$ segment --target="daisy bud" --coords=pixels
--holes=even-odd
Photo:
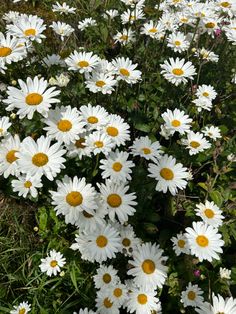
[[[16,84],[17,86],[17,81],[16,80],[12,80],[11,83],[11,84],[15,86]]]
[[[15,119],[16,118],[16,114],[14,113],[13,112],[10,116],[11,119]]]
[[[36,226],[32,229],[36,232],[38,232],[39,228]]]

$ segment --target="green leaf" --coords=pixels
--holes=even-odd
[[[40,214],[39,215],[39,227],[40,231],[45,231],[47,224],[48,216],[47,211],[45,207],[41,207],[39,210]]]
[[[223,201],[223,199],[219,191],[213,190],[210,194],[209,193],[210,197],[215,204],[220,207],[222,205]]]
[[[207,185],[203,182],[199,182],[198,185],[199,186],[206,191],[208,191],[208,189]]]
[[[147,133],[150,132],[151,129],[150,125],[145,124],[141,124],[137,123],[139,124],[135,124],[135,127],[136,129]]]

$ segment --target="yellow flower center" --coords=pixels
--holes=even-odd
[[[206,217],[210,219],[214,217],[215,215],[214,211],[210,209],[208,209],[208,208],[204,210],[204,215],[205,213]]]
[[[114,303],[110,302],[108,298],[105,298],[103,302],[104,306],[107,308],[111,308],[113,304]]]
[[[179,76],[183,75],[184,73],[184,71],[182,69],[178,68],[174,68],[172,71],[173,74]]]
[[[72,127],[72,123],[68,120],[64,119],[66,120],[60,120],[57,124],[57,128],[62,132],[66,132],[70,131]]]
[[[123,246],[128,247],[129,247],[131,243],[130,239],[126,238],[125,237],[122,241]]]
[[[188,22],[188,19],[186,18],[181,18],[181,22],[186,23]]]
[[[96,86],[98,87],[102,87],[107,84],[103,81],[101,80],[100,80],[96,82]]]
[[[118,129],[114,127],[110,127],[112,126],[108,127],[107,126],[106,132],[107,130],[107,134],[113,137],[116,137],[119,133]]]
[[[186,247],[185,246],[185,241],[181,239],[179,241],[178,239],[178,243],[177,241],[179,247],[182,248]]]
[[[111,282],[111,278],[110,274],[106,273],[103,275],[103,281],[107,284]]]
[[[10,150],[6,155],[6,159],[8,163],[12,164],[14,162],[19,158],[15,156],[15,153],[19,151],[15,150]]]
[[[128,35],[124,35],[120,36],[120,39],[126,41],[128,40]]]
[[[199,235],[198,237],[197,235],[196,241],[199,246],[204,247],[208,246],[209,241],[207,237],[203,235]]]
[[[81,193],[77,191],[73,191],[69,193],[68,193],[66,197],[66,202],[71,206],[75,207],[81,205],[83,201],[83,197]]]
[[[195,300],[196,296],[196,293],[193,291],[189,291],[187,295],[188,297],[188,299],[193,300]]]
[[[47,155],[43,153],[39,153],[35,154],[32,158],[32,162],[35,166],[40,167],[42,167],[47,164],[49,160]]]
[[[190,144],[190,146],[194,148],[198,148],[200,145],[200,143],[195,141],[191,141]]]
[[[96,242],[97,246],[101,248],[107,247],[106,246],[108,242],[108,240],[105,236],[101,235],[97,237]]]
[[[228,2],[221,2],[221,6],[225,8],[229,7],[232,5]]]
[[[146,295],[144,294],[139,294],[137,297],[137,299],[138,303],[142,305],[146,304],[148,299]]]
[[[30,188],[32,185],[33,184],[29,181],[26,181],[24,184],[25,189],[26,188]]]
[[[94,141],[94,146],[96,146],[98,148],[102,148],[104,145],[102,141],[96,141],[95,143]]]
[[[143,153],[146,155],[150,154],[151,152],[151,150],[149,148],[145,147],[143,148],[142,149]]]
[[[181,44],[181,42],[177,40],[173,43],[177,46],[180,46]]]
[[[130,72],[126,69],[125,68],[121,68],[120,70],[120,74],[124,76],[130,76]]]
[[[150,259],[146,259],[142,264],[142,269],[146,274],[150,274],[154,273],[156,266],[155,268],[155,263],[151,260]]]
[[[88,65],[90,64],[86,61],[80,61],[79,63],[78,61],[78,66],[82,68],[90,66]]]
[[[161,177],[166,180],[172,180],[174,178],[174,174],[172,170],[168,168],[162,168],[160,172]]]
[[[56,260],[52,260],[50,263],[50,266],[54,268],[55,267],[56,267],[58,263],[57,262]]]
[[[131,15],[129,19],[130,20],[134,21],[135,19],[136,21],[136,16],[135,15]]]
[[[122,169],[123,165],[119,162],[115,162],[112,167],[115,172],[118,172]]]
[[[0,128],[0,134],[4,131],[2,130],[4,129]]]
[[[76,148],[81,148],[81,149],[85,148],[84,142],[85,144],[85,139],[83,138],[78,139],[80,140],[76,140],[75,144]]]
[[[113,292],[113,295],[118,298],[122,296],[122,289],[118,288],[115,288]]]
[[[89,218],[95,217],[93,215],[89,213],[84,210],[82,211],[84,212],[82,212],[84,216],[84,217]]]
[[[98,118],[94,116],[91,116],[87,118],[87,122],[91,124],[95,124],[98,123],[99,119],[98,121]]]
[[[24,35],[28,37],[29,36],[35,36],[36,34],[36,30],[32,28],[28,29],[24,31]]]
[[[215,27],[215,23],[211,22],[209,22],[205,24],[205,27],[208,28],[214,28]]]
[[[11,54],[12,50],[11,48],[7,47],[0,47],[0,57],[6,57]]]
[[[107,202],[109,205],[110,206],[114,208],[115,208],[119,207],[122,203],[122,198],[117,194],[110,194],[107,198]]]
[[[35,106],[40,104],[43,100],[43,99],[42,95],[41,95],[37,93],[31,93],[27,95],[25,99],[26,104],[30,106]]]
[[[148,30],[150,31],[148,32],[152,33],[156,33],[157,32],[157,28],[152,28]]]
[[[172,121],[171,124],[173,127],[178,127],[182,124],[181,123],[180,121],[175,119],[175,120]]]
[[[25,314],[26,313],[26,309],[24,308],[23,308],[19,310],[19,314]]]
[[[207,92],[203,92],[203,94],[201,94],[205,97],[208,97],[209,95],[209,93]]]

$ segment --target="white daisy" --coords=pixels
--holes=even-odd
[[[214,259],[220,260],[220,258],[218,254],[223,252],[222,248],[220,248],[224,245],[224,241],[220,238],[222,238],[221,234],[217,233],[218,230],[210,225],[202,222],[193,222],[193,228],[188,227],[185,234],[192,254],[196,256],[201,263],[204,260],[208,260],[210,263]]]
[[[120,311],[118,307],[118,304],[115,303],[110,301],[108,298],[109,294],[110,294],[108,289],[103,289],[97,292],[96,302],[97,312],[99,314],[120,314]]]
[[[163,151],[161,150],[161,146],[159,142],[158,141],[152,142],[147,135],[144,137],[136,138],[133,143],[131,147],[130,145],[131,153],[131,154],[135,156],[139,156],[145,158],[146,160],[150,160],[154,162],[156,162],[161,156],[162,153],[163,155]]]
[[[61,40],[63,41],[64,39],[64,37],[68,37],[69,36],[74,32],[74,27],[73,29],[70,25],[63,22],[57,21],[59,22],[52,22],[52,24],[50,26],[56,34],[60,35]]]
[[[79,134],[85,132],[85,123],[82,119],[77,108],[72,108],[69,106],[65,107],[63,106],[54,110],[49,110],[47,118],[42,120],[47,126],[42,129],[47,130],[47,135],[52,138],[56,139],[58,142],[68,144],[75,141],[79,139]]]
[[[137,70],[135,70],[137,66],[137,64],[132,64],[132,60],[131,60],[128,58],[125,59],[124,57],[117,57],[112,63],[116,71],[118,81],[119,80],[123,80],[127,82],[128,84],[132,84],[136,83],[141,80],[141,71]]]
[[[138,286],[144,289],[156,289],[156,287],[162,288],[163,285],[167,277],[167,266],[163,265],[167,259],[167,257],[162,255],[164,251],[156,244],[152,244],[149,242],[136,246],[132,254],[133,260],[129,260],[129,264],[133,266],[126,274],[134,276],[134,283]]]
[[[78,138],[74,143],[70,143],[69,145],[66,145],[67,152],[67,156],[71,158],[73,158],[77,157],[80,159],[82,159],[84,155],[85,156],[90,157],[93,149],[91,147],[87,146],[85,146],[85,138],[88,134],[86,131],[85,133],[81,133]]]
[[[72,244],[71,248],[74,250],[79,250],[82,255],[82,258],[91,262],[95,262],[101,263],[116,256],[116,254],[121,250],[120,237],[118,231],[112,227],[109,224],[105,226],[97,226],[96,230],[92,232],[81,232],[78,236],[77,234],[75,239],[76,243]]]
[[[161,74],[163,74],[164,78],[171,82],[173,84],[177,86],[182,83],[187,83],[187,79],[191,79],[192,80],[194,75],[196,75],[196,71],[194,67],[190,61],[189,61],[185,63],[185,60],[183,59],[176,58],[176,61],[172,58],[168,59],[170,60],[165,60],[163,64],[160,65],[162,69]]]
[[[132,10],[127,9],[127,11],[123,12],[120,17],[121,17],[122,24],[126,24],[128,23],[133,24],[135,21],[146,18],[145,17],[143,11],[140,7],[136,7],[135,9],[131,11]]]
[[[236,313],[236,299],[232,297],[224,299],[222,296],[218,295],[216,297],[213,293],[212,300],[212,304],[205,302],[201,307],[196,309],[197,312],[201,314],[232,314]]]
[[[109,286],[112,284],[114,284],[120,281],[119,276],[118,278],[117,272],[112,265],[106,266],[102,264],[101,264],[99,268],[97,268],[96,273],[97,274],[93,276],[93,278],[95,285],[96,289],[100,289],[106,287],[104,286]]]
[[[91,76],[88,76],[85,82],[85,86],[93,93],[102,92],[102,94],[111,94],[114,90],[114,86],[118,85],[117,84],[117,82],[114,78],[114,76],[107,74],[97,72],[93,72]]]
[[[135,41],[135,32],[133,31],[129,28],[130,29],[123,29],[123,31],[121,32],[119,32],[113,37],[115,41],[115,43],[119,42],[121,45],[125,45],[127,44]]]
[[[208,99],[205,97],[199,97],[201,98],[196,98],[196,99],[192,101],[195,105],[197,108],[198,112],[201,112],[202,110],[203,109],[209,111],[211,110],[213,106],[212,101]]]
[[[52,11],[54,12],[58,12],[62,15],[63,14],[75,14],[76,8],[72,7],[70,7],[70,6],[65,3],[67,2],[63,2],[62,5],[58,2],[55,2],[57,3],[52,6]]]
[[[177,33],[173,33],[168,36],[170,37],[167,37],[167,46],[169,47],[175,52],[181,53],[185,51],[189,48],[190,44],[191,43],[187,40],[185,35],[183,34],[185,33],[178,32]]]
[[[144,23],[140,31],[141,33],[151,37],[151,38],[158,39],[162,39],[160,38],[164,37],[165,32],[162,24],[160,23],[155,22],[151,20],[145,23]]]
[[[94,210],[97,209],[97,205],[96,198],[97,194],[94,188],[91,184],[87,184],[85,178],[80,179],[76,176],[72,179],[66,176],[61,181],[57,181],[57,191],[50,191],[52,198],[52,203],[55,207],[54,209],[57,215],[62,214],[65,216],[65,222],[68,223],[75,224],[79,219],[79,213],[83,211],[87,212],[89,214],[94,214]]]
[[[120,282],[116,282],[118,283],[113,283],[109,285],[109,287],[104,288],[107,292],[109,301],[115,304],[119,307],[121,307],[124,303],[126,300],[128,296],[128,290],[126,286]]]
[[[38,194],[38,193],[37,189],[42,187],[43,185],[41,181],[41,177],[37,175],[33,177],[29,175],[25,175],[27,176],[21,176],[16,179],[12,180],[11,183],[13,191],[18,193],[19,196],[23,196],[25,199],[29,193],[32,197],[36,198]]]
[[[17,158],[16,153],[21,149],[20,146],[21,144],[20,139],[18,135],[14,135],[14,137],[12,136],[7,137],[6,139],[1,142],[0,143],[0,172],[1,176],[3,174],[4,178],[6,178],[10,175],[18,176],[20,172],[20,170],[17,162],[18,160],[18,156]]]
[[[37,76],[32,80],[29,76],[25,82],[19,79],[18,82],[20,86],[20,89],[14,87],[8,86],[7,92],[8,98],[2,101],[9,106],[7,106],[6,110],[9,111],[13,110],[14,108],[18,109],[17,113],[22,120],[26,115],[28,119],[32,119],[33,116],[36,111],[43,115],[43,116],[47,116],[47,112],[53,103],[60,103],[60,99],[53,98],[61,93],[55,87],[51,87],[47,89],[48,83],[44,78],[40,78],[40,80]]]
[[[103,15],[104,18],[109,19],[107,18],[113,19],[119,15],[119,11],[115,9],[109,9],[111,10],[106,10],[104,14]]]
[[[173,243],[173,248],[175,252],[175,253],[178,257],[181,253],[188,254],[190,253],[190,250],[188,246],[187,240],[185,236],[181,231],[180,233],[175,236],[177,237],[172,237],[171,240]]]
[[[89,27],[90,26],[96,26],[97,24],[96,20],[90,17],[91,18],[85,18],[84,20],[80,21],[79,20],[78,28],[81,32],[82,31]]]
[[[122,253],[126,256],[132,256],[133,251],[136,247],[137,245],[141,244],[141,240],[138,238],[137,238],[131,225],[128,225],[124,226],[120,225],[119,227],[120,237],[121,235]]]
[[[9,127],[12,125],[12,124],[9,119],[9,117],[5,116],[1,117],[0,118],[0,138],[3,137],[7,136],[9,133],[7,132]]]
[[[187,115],[185,115],[185,112],[180,110],[176,108],[174,111],[169,110],[169,109],[161,115],[165,122],[165,128],[166,128],[171,132],[169,133],[174,134],[175,132],[179,132],[181,134],[187,133],[189,130],[191,126],[192,119]]]
[[[90,104],[86,105],[84,105],[79,108],[80,111],[88,129],[89,130],[97,129],[98,130],[100,129],[108,123],[109,119],[107,111],[102,107],[98,105],[97,106],[93,106]]]
[[[41,259],[41,263],[39,266],[41,271],[46,273],[47,275],[51,277],[52,275],[56,276],[59,271],[60,273],[61,269],[60,268],[64,266],[66,262],[65,258],[63,256],[60,252],[56,252],[54,249],[50,251],[48,256],[45,258]]]
[[[10,311],[10,314],[26,314],[30,312],[31,310],[31,306],[28,302],[28,301],[24,302],[21,302],[18,306],[14,306],[13,308],[14,309]]]
[[[93,54],[93,52],[80,52],[78,53],[75,49],[74,52],[70,54],[68,58],[65,59],[65,62],[69,68],[67,69],[75,71],[79,71],[79,73],[85,73],[92,72],[96,65],[98,65],[99,61],[99,57],[98,56]]]
[[[118,115],[114,114],[113,114],[109,116],[109,119],[105,128],[104,127],[104,131],[108,136],[117,146],[124,145],[126,144],[124,143],[130,139],[130,132],[129,130],[130,126],[125,122],[123,118]]]
[[[62,67],[65,67],[65,61],[59,56],[61,55],[55,54],[51,54],[53,55],[48,55],[42,59],[42,64],[46,67],[50,67],[54,65],[58,65]]]
[[[85,309],[80,309],[79,313],[78,314],[96,314],[94,311],[87,309],[89,308],[83,308]],[[77,312],[73,312],[73,314],[77,314],[78,313]]]
[[[197,98],[204,97],[207,99],[212,101],[213,100],[216,98],[217,94],[213,86],[209,85],[207,85],[203,84],[203,85],[198,86],[196,93]]]
[[[228,270],[230,269],[220,267],[219,271],[220,277],[221,279],[225,279],[230,280],[231,278],[231,270]]]
[[[205,127],[205,128],[202,132],[204,135],[214,140],[215,141],[219,138],[223,137],[221,135],[221,131],[218,127],[212,126],[207,126],[209,127]]]
[[[132,172],[131,168],[135,166],[133,162],[128,160],[129,154],[126,152],[124,152],[117,150],[115,152],[111,152],[105,159],[100,160],[100,166],[99,168],[103,170],[102,173],[102,178],[105,179],[110,178],[114,183],[125,182],[129,180],[131,180],[131,175],[130,175]]]
[[[15,154],[18,159],[18,163],[22,173],[25,173],[33,176],[38,174],[40,176],[45,175],[52,182],[54,178],[61,170],[65,168],[63,164],[66,160],[62,157],[66,151],[62,149],[59,143],[51,144],[51,140],[46,137],[42,136],[35,141],[30,137],[26,137],[23,141],[21,145],[20,151]]]
[[[197,49],[196,53],[195,51],[195,56],[199,58],[199,57],[203,60],[205,61],[218,62],[219,58],[218,54],[217,56],[213,51],[208,50],[204,48],[199,48],[201,49]]]
[[[187,149],[189,149],[189,154],[192,155],[198,154],[198,153],[203,151],[211,147],[211,144],[204,138],[203,134],[199,133],[200,132],[194,133],[193,131],[189,131],[191,132],[187,133],[187,139],[183,139],[182,142],[183,145],[186,146]]]
[[[169,190],[172,195],[175,195],[179,189],[184,189],[187,184],[187,179],[189,176],[188,170],[180,163],[176,163],[176,159],[171,156],[165,155],[158,160],[155,164],[149,164],[148,170],[149,172],[149,176],[157,180],[156,190],[161,191],[165,193]]]
[[[110,137],[106,134],[100,131],[95,131],[97,132],[94,132],[85,137],[85,146],[91,148],[94,155],[95,153],[95,155],[101,153],[102,153],[106,155],[111,152],[111,151],[115,146],[115,144]]]
[[[86,212],[88,211],[83,210],[82,212],[78,212],[78,219],[75,221],[75,225],[79,228],[79,230],[91,232],[95,230],[98,225],[105,225],[105,221],[104,216],[105,218],[106,213],[105,209],[100,205],[98,197],[97,196],[96,202],[96,206],[97,204],[98,208],[94,210],[93,214]]]
[[[197,209],[194,211],[196,211],[196,215],[202,218],[202,219],[205,223],[217,228],[223,224],[224,215],[223,217],[222,213],[223,213],[215,203],[213,202],[206,201],[205,204],[201,203],[196,205]]]
[[[116,216],[121,223],[127,222],[130,215],[131,217],[135,212],[136,211],[134,207],[138,203],[135,201],[136,197],[135,192],[127,193],[129,189],[129,186],[126,186],[125,183],[121,183],[117,184],[110,180],[106,180],[105,184],[97,184],[99,188],[104,207],[105,207],[108,215],[110,219],[114,222]]]
[[[191,306],[196,307],[201,306],[204,300],[203,295],[202,297],[203,291],[197,286],[199,285],[192,285],[191,281],[190,283],[189,281],[188,285],[185,290],[181,292],[181,302],[183,303],[184,307]]]

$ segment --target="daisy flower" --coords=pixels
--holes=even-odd
[[[50,26],[56,34],[60,35],[62,41],[64,41],[64,37],[68,37],[69,36],[74,32],[74,27],[73,29],[70,25],[63,22],[57,21],[59,22],[53,22]]]
[[[35,15],[29,15],[23,14],[13,23],[15,24],[9,24],[7,25],[7,29],[9,34],[15,36],[13,37],[19,38],[25,41],[35,41],[39,43],[41,43],[43,38],[46,38],[46,36],[42,34],[46,27],[43,20],[37,16]]]
[[[42,120],[47,126],[42,129],[47,130],[47,135],[61,143],[69,144],[70,142],[74,142],[79,139],[79,134],[85,132],[85,123],[82,119],[77,108],[71,108],[71,106],[57,108],[54,110],[49,110],[48,114],[48,118]]]
[[[193,131],[189,131],[191,132],[187,133],[187,139],[183,139],[182,142],[182,144],[186,146],[189,150],[189,154],[192,155],[198,154],[198,153],[203,151],[211,147],[211,145],[203,136],[203,134],[199,133],[200,132],[194,133]]]
[[[185,51],[189,48],[190,44],[188,40],[187,40],[185,35],[183,34],[185,33],[178,32],[177,33],[173,33],[168,36],[170,37],[167,37],[167,46],[169,47],[175,52],[181,53]]]
[[[101,153],[102,153],[105,155],[106,155],[111,152],[112,149],[114,148],[115,144],[110,137],[106,134],[100,131],[95,131],[97,132],[94,132],[85,137],[85,146],[91,148],[94,155]]]
[[[217,233],[217,229],[203,222],[193,222],[192,228],[188,227],[185,234],[191,251],[191,254],[196,256],[201,263],[204,260],[208,260],[210,263],[214,259],[220,260],[220,258],[218,254],[223,252],[222,248],[220,248],[224,245],[224,241],[220,238],[222,238],[221,234]]]
[[[96,204],[98,207],[96,210],[95,208],[93,214],[90,213],[84,210],[82,212],[78,212],[78,218],[75,222],[75,224],[79,229],[80,231],[84,231],[93,232],[99,224],[100,225],[105,225],[105,221],[104,216],[105,218],[106,213],[105,209],[99,204],[100,199],[97,198],[96,200]]]
[[[197,286],[199,285],[192,285],[191,281],[190,283],[189,281],[188,285],[185,290],[181,292],[181,302],[182,302],[184,307],[190,306],[197,307],[201,306],[204,300],[203,295],[202,297],[203,291]]]
[[[230,269],[220,267],[219,271],[220,277],[221,279],[225,279],[230,280],[231,278],[231,270],[228,270]]]
[[[119,11],[115,9],[109,9],[111,10],[106,10],[104,14],[103,15],[104,18],[109,19],[107,18],[113,19],[119,15]]]
[[[207,85],[203,84],[203,85],[198,86],[196,93],[196,95],[198,98],[202,97],[207,99],[211,101],[215,99],[217,95],[217,94],[213,86],[209,85]]]
[[[85,19],[79,22],[78,27],[79,30],[82,31],[89,27],[90,26],[96,26],[97,24],[96,20],[92,18],[85,18]]]
[[[26,314],[30,312],[31,310],[31,306],[28,302],[28,301],[24,302],[21,302],[18,306],[14,306],[13,310],[10,311],[10,314]]]
[[[82,256],[82,258],[91,262],[95,262],[102,263],[102,262],[115,257],[120,250],[121,249],[120,238],[118,231],[109,225],[109,224],[104,226],[97,226],[96,230],[92,232],[80,232],[79,236],[77,234],[75,239],[76,243],[72,244],[71,247],[74,250],[79,250]]]
[[[92,314],[96,314],[94,311],[90,310],[87,308],[83,309],[80,309],[79,313],[78,314]],[[73,312],[73,314],[77,314],[78,313],[77,312]]]
[[[137,83],[140,79],[141,81],[141,71],[137,70],[135,70],[137,66],[137,64],[132,64],[132,60],[131,60],[128,58],[125,59],[124,57],[117,57],[112,63],[115,69],[117,75],[117,79],[126,81],[128,84],[132,84]]]
[[[77,222],[79,218],[79,212],[85,211],[89,214],[94,214],[94,209],[97,209],[96,198],[97,194],[94,188],[91,184],[87,184],[85,178],[80,179],[76,176],[72,179],[66,176],[61,181],[57,181],[57,191],[50,191],[52,198],[52,203],[55,207],[54,209],[57,215],[62,214],[65,216],[65,222],[73,224]]]
[[[77,140],[73,143],[71,143],[68,145],[66,145],[67,152],[67,156],[71,158],[73,158],[77,157],[80,159],[82,159],[84,155],[85,156],[90,157],[92,152],[92,148],[88,146],[85,146],[85,138],[88,134],[86,131],[85,133],[79,134],[79,136]]]
[[[19,19],[20,13],[21,12],[14,11],[7,11],[9,12],[5,13],[2,17],[4,21],[5,19],[6,23],[10,23],[8,24],[13,23],[13,24]]]
[[[177,237],[172,237],[171,240],[173,244],[173,248],[175,252],[175,253],[178,257],[181,253],[188,254],[190,253],[190,250],[188,246],[187,240],[185,236],[181,231],[180,233],[175,236]]]
[[[114,78],[114,76],[107,74],[97,72],[93,72],[91,76],[88,76],[85,82],[85,86],[93,93],[102,92],[102,94],[111,94],[114,90],[114,86],[118,85],[117,84],[117,82]]]
[[[109,287],[104,288],[104,290],[106,289],[108,296],[109,301],[115,304],[119,307],[120,307],[123,305],[127,298],[128,290],[126,286],[120,282],[115,283],[111,284],[110,283]]]
[[[160,65],[162,69],[161,74],[163,74],[164,78],[171,82],[173,84],[177,86],[182,83],[187,83],[187,79],[191,79],[192,80],[194,75],[196,75],[196,70],[190,61],[189,61],[185,63],[184,59],[175,58],[177,59],[175,61],[172,57],[170,59],[163,62],[165,63]]]
[[[130,140],[130,133],[129,129],[130,127],[125,121],[124,123],[124,119],[119,116],[120,115],[113,114],[109,116],[109,119],[105,128],[104,129],[105,134],[114,142],[116,146],[125,145],[126,140],[127,141]]]
[[[196,309],[197,313],[204,314],[218,314],[222,313],[227,314],[234,314],[236,311],[236,299],[235,299],[232,297],[224,299],[221,295],[217,295],[216,297],[213,293],[212,300],[212,304],[205,302],[203,305]]]
[[[195,51],[195,56],[199,58],[199,57],[203,60],[205,61],[218,62],[219,58],[218,54],[217,56],[213,51],[210,51],[204,48],[199,48],[201,49],[197,49],[196,53]]]
[[[58,103],[61,101],[54,97],[61,93],[55,87],[51,87],[47,89],[48,83],[43,77],[39,79],[37,76],[32,80],[29,76],[25,82],[20,79],[19,78],[18,82],[20,86],[20,89],[14,87],[8,86],[7,92],[8,98],[2,101],[9,106],[5,110],[10,111],[14,109],[18,109],[17,113],[20,119],[22,119],[27,116],[28,119],[32,119],[33,116],[36,111],[46,117],[47,116],[47,112],[53,103]]]
[[[30,137],[26,137],[23,141],[21,145],[20,151],[15,154],[18,159],[18,163],[22,173],[25,173],[32,176],[37,175],[41,176],[44,175],[51,181],[53,181],[55,176],[63,169],[66,167],[62,164],[66,161],[62,156],[67,152],[63,149],[62,149],[59,143],[51,144],[51,140],[46,137],[42,136],[35,141]]]
[[[61,269],[60,268],[64,266],[66,263],[66,261],[62,254],[60,252],[56,252],[54,249],[50,251],[48,256],[45,258],[41,259],[41,263],[39,266],[41,271],[46,273],[47,275],[51,277],[52,275],[56,276],[59,271],[60,273]]]
[[[122,253],[126,256],[131,256],[133,251],[136,247],[137,245],[141,244],[141,240],[138,238],[137,238],[131,225],[128,225],[124,226],[120,225],[119,227],[120,237],[121,235]]]
[[[148,289],[133,287],[128,295],[128,298],[125,304],[126,308],[129,313],[144,314],[157,313],[161,313],[161,305],[159,300],[156,296],[156,292],[152,290]]]
[[[184,189],[187,184],[187,179],[189,176],[188,170],[180,163],[176,163],[176,159],[171,156],[165,155],[158,160],[155,164],[149,164],[148,170],[149,172],[149,177],[155,178],[157,181],[156,190],[161,191],[165,193],[169,190],[172,195],[175,195],[179,189]]]
[[[103,289],[99,291],[98,290],[96,300],[97,313],[100,314],[120,314],[119,305],[109,300],[108,297],[110,293],[109,289]]]
[[[130,148],[131,150],[131,154],[135,156],[139,156],[145,158],[146,160],[150,160],[154,162],[156,162],[161,156],[162,153],[163,155],[163,151],[161,150],[161,146],[159,142],[158,141],[152,142],[147,135],[144,137],[136,138]]]
[[[195,210],[197,216],[201,217],[204,222],[205,223],[217,228],[223,224],[224,215],[223,217],[222,213],[223,213],[215,203],[213,202],[206,201],[205,204],[201,203],[196,205],[197,209]]]
[[[181,134],[188,133],[191,126],[192,119],[187,115],[185,115],[185,112],[180,110],[176,108],[174,111],[169,110],[169,109],[161,115],[165,122],[165,128],[166,128],[171,132],[169,133],[174,134],[175,132],[179,132]]]
[[[93,52],[77,52],[75,49],[74,52],[70,54],[68,58],[65,59],[65,62],[69,68],[67,69],[74,71],[79,71],[79,73],[85,73],[92,72],[96,65],[98,65],[100,59],[99,58],[97,55],[93,54]]]
[[[214,140],[215,141],[219,138],[223,137],[221,135],[221,131],[218,127],[212,126],[207,126],[209,127],[205,127],[205,128],[202,132],[204,135]]]
[[[208,17],[202,20],[201,25],[202,29],[206,32],[213,37],[214,37],[214,31],[220,28],[220,23],[222,19],[217,16],[211,16],[213,17]]]
[[[119,32],[113,37],[115,41],[115,43],[119,42],[121,45],[125,45],[127,44],[135,41],[135,32],[133,31],[129,28],[130,29],[123,29],[123,31],[121,32]]]
[[[129,186],[126,186],[125,183],[121,183],[117,184],[110,180],[106,180],[105,184],[98,184],[99,189],[101,194],[101,198],[103,202],[103,205],[106,209],[108,215],[110,219],[114,222],[116,216],[120,222],[123,223],[127,221],[129,216],[133,216],[136,210],[133,206],[137,205],[135,192],[127,193],[129,189]]]
[[[102,107],[98,105],[97,106],[93,106],[90,104],[86,105],[84,105],[79,108],[79,109],[89,131],[90,130],[96,129],[98,130],[100,129],[108,123],[109,119],[109,117],[107,111]]]
[[[159,38],[163,37],[165,32],[162,24],[155,22],[151,20],[148,22],[143,24],[143,25],[140,32],[142,34],[144,34],[151,37],[152,38],[157,39],[161,39]]]
[[[45,67],[50,67],[54,65],[58,65],[62,67],[65,67],[65,61],[60,57],[61,56],[57,54],[53,54],[51,55],[47,55],[47,56],[43,58],[42,63]]]
[[[8,135],[8,132],[7,131],[12,124],[9,119],[9,117],[5,116],[1,117],[0,118],[0,137],[3,137]]]
[[[20,139],[18,135],[14,135],[14,137],[12,136],[7,137],[6,139],[1,142],[0,143],[0,172],[1,176],[3,174],[4,178],[8,178],[10,174],[11,175],[18,176],[20,172],[19,167],[17,162],[18,160],[18,156],[17,158],[16,153],[21,149],[20,146],[21,144]]]
[[[68,84],[70,80],[69,75],[67,74],[61,73],[60,75],[56,75],[56,77],[51,77],[49,80],[49,84],[52,85],[56,85],[60,87],[66,87]]]
[[[131,180],[131,175],[130,175],[132,172],[131,168],[135,166],[133,162],[128,160],[129,154],[126,152],[124,152],[117,150],[115,152],[111,152],[105,159],[100,160],[100,166],[99,168],[104,171],[102,171],[102,178],[105,179],[110,178],[114,183],[125,182],[129,180]]]
[[[28,175],[24,176],[21,176],[16,179],[12,180],[11,183],[13,191],[18,193],[19,196],[23,196],[25,199],[29,193],[32,197],[36,198],[38,194],[38,193],[37,189],[42,187],[43,185],[41,181],[41,177],[37,175],[33,177]]]
[[[117,272],[112,265],[106,266],[102,264],[101,264],[99,268],[97,268],[96,273],[97,274],[93,276],[93,280],[95,284],[96,289],[100,289],[105,287],[108,286],[113,285],[120,281],[119,276],[118,278]]]
[[[66,3],[67,2],[63,2],[62,6],[59,2],[55,2],[57,3],[52,6],[52,11],[54,12],[58,12],[62,15],[63,14],[75,14],[76,8],[68,6]]]
[[[133,7],[142,7],[146,4],[144,4],[145,0],[121,0],[125,5]]]
[[[198,98],[192,101],[195,105],[197,108],[198,112],[201,112],[202,110],[203,109],[209,111],[211,110],[213,105],[211,100],[210,100],[205,97],[201,97],[199,98]]]
[[[156,244],[152,244],[150,243],[146,243],[136,246],[136,247],[132,254],[133,260],[129,260],[129,264],[133,267],[126,273],[134,277],[134,283],[138,286],[144,289],[156,289],[156,287],[162,288],[163,285],[167,277],[167,266],[162,265],[168,258],[162,255],[164,251]]]
[[[135,9],[131,11],[132,10],[127,9],[127,11],[126,11],[121,14],[121,18],[122,24],[128,24],[126,23],[133,24],[135,21],[146,18],[145,17],[143,11],[140,7],[136,7]]]

